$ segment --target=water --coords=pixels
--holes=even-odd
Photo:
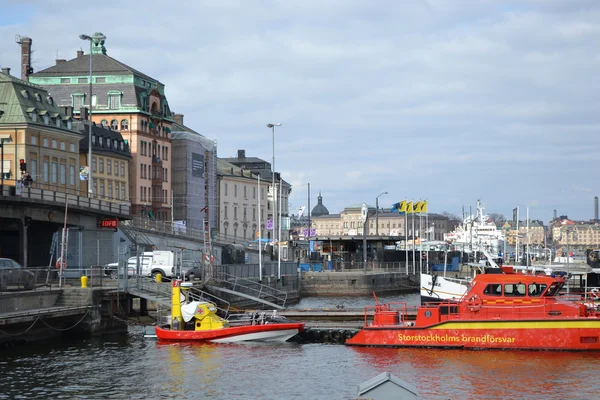
[[[340,345],[287,343],[283,344],[163,344],[142,337],[143,327],[132,327],[126,336],[46,343],[0,350],[0,399],[164,399],[305,399],[342,400],[355,398],[358,384],[386,371],[415,385],[423,399],[502,399],[506,398],[531,399],[597,399],[600,386],[597,379],[600,361],[597,353],[404,349],[357,348]],[[372,304],[372,300],[365,298],[314,298],[303,300],[298,306],[305,308],[344,303],[350,308],[360,308],[362,304]],[[392,298],[383,298],[379,301],[400,300]]]

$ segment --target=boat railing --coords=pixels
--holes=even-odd
[[[263,325],[267,323],[271,320],[277,318],[283,318],[278,316],[275,310],[271,312],[259,311],[242,313],[230,314],[227,319],[230,326],[247,325]]]

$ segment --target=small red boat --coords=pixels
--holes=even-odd
[[[515,273],[512,267],[502,267],[476,276],[466,294],[457,302],[448,302],[418,306],[408,306],[404,303],[378,304],[365,308],[365,324],[361,331],[346,341],[347,346],[412,347],[467,348],[478,349],[588,350],[600,350],[600,313],[596,305],[576,299],[560,296],[559,292],[566,282],[566,277]],[[368,314],[373,315],[372,320],[368,320]]]
[[[238,318],[234,320],[227,320],[218,316],[216,306],[212,303],[204,301],[187,301],[186,289],[189,289],[190,285],[174,279],[172,286],[171,325],[164,327],[157,326],[155,329],[158,340],[167,341],[203,341],[217,343],[226,343],[248,341],[277,342],[284,342],[303,331],[304,323],[287,321],[283,317],[279,317],[273,312],[270,316],[263,312],[259,313],[243,314],[248,318]]]

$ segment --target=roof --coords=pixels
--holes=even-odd
[[[120,156],[123,158],[131,158],[131,155],[128,143],[119,132],[113,130],[108,127],[103,127],[94,123],[92,124],[92,134],[97,138],[92,150],[94,154],[104,154],[110,156]],[[88,151],[89,135],[89,121],[80,121],[76,120],[73,127],[83,134],[83,138],[80,142],[80,152]],[[118,147],[115,149],[113,144],[116,139]],[[111,145],[108,148],[107,141],[110,140]],[[103,138],[101,146],[99,138]],[[121,150],[121,142],[123,142],[123,150]]]
[[[46,90],[42,87],[22,80],[7,74],[0,72],[0,109],[3,113],[0,123],[5,124],[27,124],[44,126],[61,131],[72,133],[77,133],[72,130],[67,128],[63,122],[72,119],[56,103]],[[47,116],[51,118],[60,119],[61,123],[61,127],[57,127],[53,122],[46,123],[42,117],[38,117],[35,122],[32,115],[34,111],[40,116]]]
[[[412,384],[401,379],[395,376],[389,372],[384,372],[360,384],[358,388],[357,395],[363,395],[367,393],[373,389],[388,381],[393,383],[408,392],[412,394],[411,398],[417,399],[418,395],[416,387]],[[403,395],[402,399],[407,399]]]
[[[94,74],[119,75],[128,75],[133,74],[149,80],[158,82],[159,81],[109,56],[105,54],[92,54],[92,69]],[[79,75],[89,75],[90,67],[90,54],[86,54],[81,56],[37,72],[31,75],[32,77]]]
[[[217,174],[224,176],[233,176],[242,177],[241,173],[242,169],[222,159],[217,158]],[[246,173],[251,171],[249,170],[244,170],[245,173],[243,177],[255,179],[257,175],[253,174],[249,177]]]
[[[174,122],[171,126],[171,140],[189,140],[194,141],[201,144],[205,149],[209,151],[213,151],[216,147],[216,141],[207,138],[199,133],[184,125]]]

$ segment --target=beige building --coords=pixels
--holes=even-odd
[[[569,246],[591,248],[600,248],[600,225],[597,223],[575,223],[571,221],[567,221],[564,225],[555,225],[552,229],[552,235],[555,246],[566,246],[568,241]]]
[[[259,191],[257,175],[248,170],[241,169],[221,159],[217,159],[217,185],[219,233],[239,243],[258,239],[257,231],[260,229],[262,238],[271,238],[272,232],[266,229],[266,221],[271,205],[267,196],[270,185],[269,181],[261,180]],[[259,226],[259,195],[260,197],[260,228]]]
[[[526,221],[519,221],[518,236],[520,246],[528,243],[532,245],[541,245],[545,244],[545,228],[541,221],[534,220],[529,222],[529,227],[528,229]],[[516,245],[517,233],[516,225],[511,221],[506,221],[502,227],[506,237],[506,241],[508,245]]]

